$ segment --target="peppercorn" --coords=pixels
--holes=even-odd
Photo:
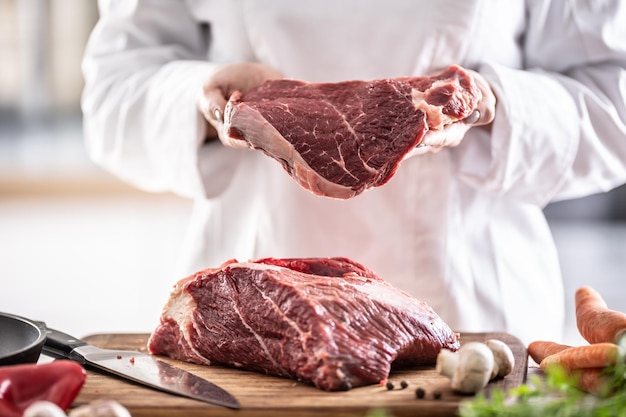
[[[394,383],[390,381],[388,381],[386,385],[387,390],[393,390],[394,388]]]
[[[407,388],[409,384],[408,383],[406,380],[402,380],[400,386],[401,384],[401,388],[403,389]]]
[[[437,400],[441,399],[442,395],[442,392],[437,390],[433,392],[433,398]]]
[[[421,388],[417,388],[415,392],[416,398],[421,399],[425,397],[425,393],[426,394],[424,389],[420,387]]]

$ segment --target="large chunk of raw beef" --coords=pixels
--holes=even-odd
[[[267,81],[244,95],[235,91],[227,104],[224,117],[224,141],[232,146],[243,146],[261,150],[281,163],[284,168],[301,186],[317,195],[346,199],[357,195],[369,188],[383,185],[392,178],[404,157],[420,143],[428,130],[439,130],[450,124],[466,118],[473,112],[482,96],[470,73],[458,66],[451,66],[447,70],[432,76],[333,83],[310,83],[287,79]]]
[[[177,283],[163,312],[160,324],[151,336],[147,347],[151,353],[200,364],[216,363],[309,382],[324,390],[345,390],[358,386],[380,382],[388,377],[392,363],[402,365],[434,363],[441,348],[456,350],[459,346],[458,337],[429,306],[394,287],[363,266],[346,258],[267,259],[250,262],[229,261],[219,268],[203,270]]]

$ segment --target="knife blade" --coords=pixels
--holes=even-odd
[[[103,349],[89,344],[79,339],[54,329],[47,328],[47,338],[43,348],[43,353],[56,358],[63,358],[72,360],[84,365],[88,365],[97,369],[161,391],[226,407],[236,409],[241,408],[238,400],[225,390],[214,384],[189,372],[171,365],[142,352],[123,350]]]

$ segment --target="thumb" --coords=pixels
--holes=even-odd
[[[496,98],[487,80],[480,74],[474,71],[470,71],[477,86],[482,94],[482,98],[478,104],[477,108],[464,122],[468,124],[477,126],[490,124],[494,120],[495,112]]]
[[[198,106],[199,110],[208,122],[212,124],[216,129],[221,127],[223,120],[223,115],[227,100],[224,97],[220,89],[216,88],[208,89],[204,88],[198,99]]]

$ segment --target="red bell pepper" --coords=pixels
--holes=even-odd
[[[0,367],[0,417],[20,417],[25,409],[34,402],[43,400],[53,402],[64,410],[68,409],[78,394],[86,379],[86,371],[80,364],[67,360],[56,360],[56,361],[44,364],[29,364],[6,366]]]

